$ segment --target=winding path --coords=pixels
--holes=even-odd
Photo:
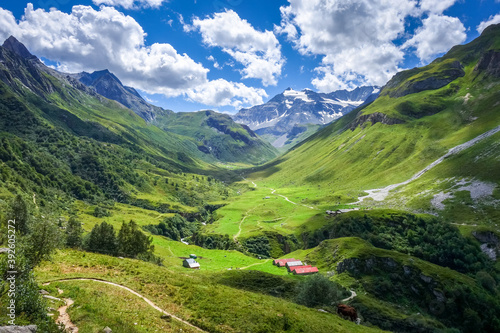
[[[366,196],[358,197],[358,201],[352,204],[357,204],[362,203],[363,200],[367,198],[371,198],[376,201],[383,201],[388,195],[390,191],[400,186],[405,185],[419,178],[428,171],[430,170],[450,156],[457,154],[481,141],[482,140],[491,136],[495,134],[500,131],[500,125],[464,143],[451,148],[448,152],[414,175],[409,179],[401,183],[393,184],[383,188],[373,189],[364,191],[368,193]]]
[[[357,294],[354,290],[350,290],[351,294],[352,295],[340,301],[342,302],[346,302],[352,299],[357,296]]]
[[[242,219],[239,224],[239,231],[233,237],[233,239],[236,243],[237,241],[237,239],[241,233],[242,229],[242,224],[244,221],[249,215],[249,213],[255,208],[248,210],[245,214],[245,215]]]
[[[297,205],[299,204],[294,202],[290,200],[289,199],[289,198],[283,195],[279,194],[275,194],[275,192],[276,190],[271,188],[272,192],[270,193],[273,194],[277,196],[279,196],[285,199],[286,201],[291,203],[295,205]],[[301,205],[308,208],[312,209],[316,209],[316,208],[302,204],[299,205]]]
[[[43,295],[44,298],[53,300],[58,301],[64,301],[66,304],[58,308],[59,315],[55,323],[64,325],[64,331],[70,333],[78,333],[79,329],[74,323],[72,323],[69,315],[66,310],[75,302],[67,297],[63,299],[48,295]],[[58,288],[58,294],[62,294],[64,291]],[[43,283],[44,287],[45,286],[51,283]]]
[[[272,259],[267,259],[262,262],[256,263],[243,267],[239,268],[240,270],[245,269],[246,269],[253,266],[265,264],[266,263],[270,260]]]
[[[141,298],[152,307],[158,311],[184,324],[201,332],[207,332],[200,328],[170,313],[165,311],[159,307],[150,300],[144,296],[133,290],[125,286],[112,282],[100,279],[88,278],[69,278],[65,279],[60,279],[47,282],[42,285],[47,285],[54,282],[77,281],[91,281],[110,285],[121,288]]]
[[[59,316],[56,321],[57,324],[63,324],[64,326],[65,332],[78,333],[79,331],[78,327],[73,323],[71,321],[69,314],[68,315],[67,310],[73,303],[74,305],[74,301],[68,298],[63,299],[66,304],[58,309],[59,315]]]

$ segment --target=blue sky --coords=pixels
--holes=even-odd
[[[472,41],[489,23],[500,23],[500,0],[490,0],[248,0],[90,0],[80,1],[58,0],[42,0],[33,2],[5,1],[0,2],[0,39],[14,35],[47,64],[65,72],[92,71],[108,68],[126,84],[137,88],[143,96],[154,104],[177,111],[193,111],[202,109],[235,112],[240,108],[262,103],[289,87],[300,90],[305,88],[325,92],[341,89],[351,89],[361,85],[383,85],[397,71],[429,63],[455,45]]]

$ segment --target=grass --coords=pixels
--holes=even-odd
[[[114,258],[102,255],[67,250],[57,253],[52,262],[43,264],[37,271],[37,279],[42,282],[63,278],[80,277],[99,278],[122,284],[146,296],[163,309],[187,320],[192,324],[212,332],[279,332],[285,330],[292,332],[312,331],[317,332],[365,332],[376,331],[341,319],[337,316],[323,313],[274,297],[234,288],[215,282],[219,273],[212,273],[207,275],[183,273],[135,260]],[[76,312],[74,321],[77,326],[83,324],[89,327],[97,327],[102,324],[109,307],[99,308],[99,296],[96,301],[89,304],[87,309],[80,311],[81,316]],[[76,301],[80,297],[90,297],[92,291],[78,291],[71,288],[88,287],[75,281],[73,286],[66,287]],[[135,322],[146,327],[149,314],[144,314],[144,317],[121,318],[125,325]],[[117,304],[118,309],[125,308],[130,302],[130,297],[123,299],[118,295],[112,302]],[[152,325],[157,325],[158,321],[154,319]],[[115,320],[114,314],[109,320]],[[85,311],[92,315],[86,316]]]
[[[321,211],[318,207],[310,206],[310,200],[303,193],[311,194],[315,191],[310,192],[306,189],[278,189],[272,194],[273,190],[264,183],[259,183],[257,188],[248,183],[249,189],[245,191],[242,190],[240,195],[232,199],[228,204],[216,211],[220,218],[214,223],[203,228],[204,233],[211,233],[226,234],[246,238],[262,234],[267,231],[276,232],[280,234],[292,234],[296,232],[299,227],[316,215]],[[279,195],[287,196],[292,203]]]
[[[63,293],[53,292],[52,295],[61,298],[69,298],[75,302],[68,310],[72,322],[78,323],[79,332],[84,333],[90,333],[99,332],[106,327],[110,327],[115,332],[131,333],[154,332],[198,332],[198,331],[186,325],[175,320],[167,320],[161,318],[161,313],[153,308],[143,300],[127,291],[117,287],[90,281],[63,281],[51,283],[50,287],[62,289]]]

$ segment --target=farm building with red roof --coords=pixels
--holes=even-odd
[[[297,261],[296,259],[292,258],[288,258],[286,259],[276,259],[273,261],[273,265],[275,265],[279,267],[283,267],[288,262]]]
[[[295,266],[289,267],[288,271],[291,272],[292,272],[297,269],[300,268],[309,268],[313,266],[309,265],[305,265],[303,266]]]
[[[293,272],[294,275],[306,275],[318,273],[318,268],[316,267],[297,267]]]

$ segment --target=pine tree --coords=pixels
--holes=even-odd
[[[115,255],[118,249],[116,235],[113,226],[103,221],[100,225],[95,225],[86,240],[85,249],[92,252],[96,252],[111,255]]]
[[[82,238],[83,230],[81,224],[81,222],[74,217],[71,217],[68,222],[66,230],[66,246],[74,248],[79,248],[82,244]]]
[[[152,238],[147,236],[141,231],[136,223],[132,220],[128,223],[123,223],[118,235],[119,251],[122,254],[128,257],[132,257],[134,258],[141,254],[152,254],[154,250],[154,246],[152,244]]]
[[[11,205],[11,210],[9,214],[9,220],[15,220],[16,229],[21,235],[25,235],[29,233],[30,225],[30,217],[27,204],[23,199],[21,195],[18,194],[14,199]]]
[[[38,265],[44,260],[50,259],[51,255],[54,251],[61,243],[61,237],[59,229],[55,223],[44,218],[40,218],[33,221],[30,233],[27,237],[27,242],[28,246],[27,251],[27,257],[32,268]]]

